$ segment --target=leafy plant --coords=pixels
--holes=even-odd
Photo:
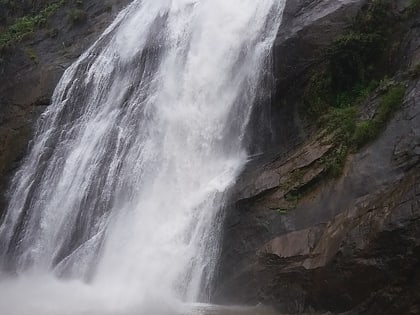
[[[321,117],[332,107],[346,107],[353,106],[363,98],[370,94],[376,87],[379,80],[387,74],[388,68],[386,64],[387,60],[386,56],[388,48],[391,49],[390,37],[399,17],[392,13],[392,2],[388,0],[373,0],[368,7],[359,14],[349,32],[336,38],[326,50],[324,62],[312,76],[304,92],[304,101],[307,114],[311,117]]]
[[[12,25],[7,28],[4,32],[0,33],[0,53],[5,51],[8,48],[18,43],[28,36],[32,34],[37,28],[42,26],[46,23],[48,18],[52,15],[64,4],[65,0],[60,1],[52,4],[42,10],[39,14],[32,16],[25,16],[17,19]]]
[[[411,15],[417,12],[420,8],[420,0],[410,0],[408,6],[408,11],[409,15]]]
[[[389,89],[387,93],[382,97],[375,115],[371,120],[359,122],[356,127],[354,134],[352,138],[352,144],[356,149],[360,148],[369,142],[375,139],[380,133],[395,111],[400,108],[403,102],[405,91],[405,87],[401,84]]]
[[[29,48],[25,48],[24,52],[27,57],[36,64],[38,64],[39,60],[38,61],[38,57],[34,49],[27,47]]]
[[[71,23],[76,24],[80,24],[86,21],[87,17],[87,15],[86,11],[79,9],[73,9],[69,12],[68,16]]]

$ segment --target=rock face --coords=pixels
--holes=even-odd
[[[355,17],[368,0],[287,0],[283,23],[274,46],[273,57],[276,91],[271,109],[265,154],[250,162],[232,192],[231,203],[227,211],[219,274],[215,292],[215,302],[255,305],[259,303],[271,305],[286,313],[324,311],[349,314],[420,314],[420,81],[413,77],[405,81],[407,88],[403,107],[393,118],[379,138],[348,158],[343,175],[336,179],[324,180],[325,168],[321,162],[331,150],[331,139],[324,133],[312,133],[301,120],[299,113],[302,90],[308,79],[311,67],[319,62],[323,51],[334,39],[349,27]],[[41,29],[11,52],[7,60],[0,68],[0,191],[4,196],[8,181],[25,152],[36,120],[49,102],[53,90],[66,67],[85,50],[108,24],[112,18],[130,0],[84,0],[84,8],[88,17],[82,24],[73,25],[67,21],[68,5],[60,9],[51,20],[48,29]],[[417,18],[404,35],[395,69],[398,76],[404,69],[413,68],[420,62],[420,24]],[[299,199],[290,198],[289,191],[309,188],[308,192]],[[30,59],[24,52],[29,46],[37,56],[36,61]],[[395,4],[398,10],[403,10],[409,1],[397,0]],[[0,200],[0,216],[4,209],[4,201]],[[375,105],[375,99],[368,101],[367,108]]]
[[[345,0],[341,1],[331,0],[324,1],[316,0],[287,0],[283,15],[283,21],[276,39],[273,50],[273,62],[276,90],[274,98],[277,107],[270,110],[270,114],[271,146],[275,146],[274,152],[289,150],[301,141],[302,133],[300,122],[296,110],[296,94],[307,79],[308,69],[320,60],[323,51],[335,37],[349,27],[363,5],[367,3],[367,0]],[[280,101],[281,106],[277,105]]]
[[[323,1],[315,0],[301,0],[291,1],[287,1],[283,16],[283,23],[279,30],[275,44],[274,51],[274,70],[280,91],[284,91],[288,87],[297,80],[301,80],[301,77],[310,66],[320,58],[322,50],[328,46],[334,38],[349,26],[361,8],[368,1],[358,0],[346,0],[342,1],[330,0]]]
[[[74,24],[69,20],[70,4],[63,6],[51,19],[46,27],[35,32],[33,36],[19,45],[7,54],[0,66],[0,190],[2,194],[0,201],[0,218],[5,206],[4,196],[7,185],[24,154],[31,138],[34,125],[39,116],[49,104],[53,91],[65,69],[90,45],[109,24],[122,7],[131,1],[127,0],[114,0],[105,2],[100,0],[83,1],[83,9],[86,14],[85,20],[80,23]],[[29,48],[34,58],[29,58],[26,52]]]
[[[275,195],[282,189],[280,175],[288,167],[298,167],[294,159],[286,160],[284,165],[275,161],[245,175],[240,182],[255,185],[251,187],[237,187],[240,192],[244,193],[229,211],[226,226],[225,239],[218,296],[220,302],[255,303],[264,302],[275,305],[284,312],[297,313],[310,309],[344,312],[355,307],[369,299],[369,314],[395,314],[399,312],[408,312],[420,300],[418,286],[420,250],[420,173],[419,169],[420,127],[420,81],[410,83],[403,110],[397,114],[380,138],[373,144],[350,158],[342,178],[319,186],[297,203],[296,208],[285,213],[278,211],[283,201]],[[298,154],[305,156],[313,154],[307,161],[312,164],[320,157],[312,142],[298,148]]]
[[[319,132],[308,136],[300,123],[297,112],[290,109],[299,105],[299,99],[293,91],[305,84],[308,74],[307,69],[319,60],[323,48],[345,29],[366,1],[288,1],[284,22],[276,43],[276,75],[279,85],[277,99],[285,99],[292,103],[278,109],[273,104],[277,128],[275,140],[287,147],[289,141],[288,151],[273,157],[264,157],[249,164],[232,193],[231,204],[228,208],[218,281],[214,300],[220,303],[270,304],[285,313],[329,311],[338,314],[420,314],[420,309],[420,133],[420,80],[415,78],[406,81],[407,89],[403,106],[376,140],[348,158],[341,178],[325,180],[320,162],[330,150],[331,141]],[[396,63],[397,73],[420,63],[419,26],[418,22],[412,22],[404,38],[399,59]],[[311,187],[298,201],[287,198],[287,191]],[[293,126],[281,124],[285,110]],[[365,106],[370,107],[377,101],[371,98]],[[397,8],[403,8],[406,2],[400,1]],[[291,128],[295,137],[281,137],[290,134]]]

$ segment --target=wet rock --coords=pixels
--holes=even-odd
[[[353,310],[357,314],[388,314],[407,313],[415,310],[418,304],[418,282],[413,282],[412,277],[417,278],[420,259],[420,170],[418,146],[420,142],[420,132],[419,81],[410,83],[402,111],[397,114],[377,141],[351,157],[347,164],[344,177],[323,183],[313,192],[303,197],[293,210],[280,214],[267,207],[267,202],[272,196],[268,193],[238,201],[228,214],[221,268],[221,282],[218,286],[217,299],[221,302],[233,301],[237,303],[271,303],[284,312],[298,313],[308,309],[330,311],[337,313]],[[296,166],[291,158],[284,162],[274,161],[264,167],[265,173],[278,173],[279,169]],[[309,146],[298,149],[298,153],[314,147],[310,141]],[[248,181],[252,183],[252,174]],[[233,264],[228,259],[235,259]],[[231,226],[232,219],[236,222]]]
[[[358,1],[296,1],[287,3],[284,24],[276,43],[278,91],[277,99],[287,99],[290,104],[272,111],[280,137],[274,138],[282,145],[286,143],[287,151],[273,158],[270,152],[248,166],[232,193],[232,204],[228,210],[215,300],[221,303],[263,303],[276,306],[281,312],[294,314],[306,311],[329,311],[336,314],[416,314],[420,308],[419,284],[420,250],[420,117],[420,81],[412,77],[408,85],[403,107],[393,118],[376,140],[349,156],[342,177],[323,181],[324,172],[321,161],[330,150],[329,143],[324,137],[311,134],[296,141],[280,135],[284,132],[287,136],[292,129],[294,135],[302,133],[297,111],[292,109],[299,106],[299,95],[288,93],[305,84],[310,66],[319,60],[320,52],[329,42],[346,28],[365,1]],[[412,25],[404,37],[400,53],[405,57],[396,62],[396,70],[412,68],[420,62],[416,22],[410,21]],[[378,98],[374,95],[362,106],[367,110],[360,114],[370,118],[377,108]],[[315,185],[292,203],[285,199],[290,191],[299,191],[315,181]],[[396,5],[402,11],[408,3],[400,0]],[[294,127],[281,124],[282,120],[293,121]],[[287,111],[286,118],[277,118],[276,110],[280,117]]]
[[[83,2],[83,12],[86,12],[86,23],[75,25],[69,21],[69,14],[72,4],[67,4],[54,15],[45,27],[37,31],[33,35],[6,54],[0,66],[0,205],[0,217],[4,210],[6,188],[14,171],[18,166],[28,147],[37,118],[49,104],[53,91],[65,69],[92,43],[109,24],[121,8],[130,2],[130,0],[117,0],[107,1],[89,0]],[[26,52],[29,48],[35,57],[36,61],[29,58]]]
[[[347,0],[341,1],[329,0],[325,1],[315,0],[300,0],[296,1],[287,1],[284,13],[283,21],[276,40],[274,48],[274,70],[277,81],[278,90],[285,90],[311,66],[315,63],[318,62],[323,50],[328,46],[335,37],[349,27],[360,10],[360,8],[368,1],[360,0]]]
[[[272,152],[276,154],[290,151],[304,139],[308,132],[304,127],[298,112],[301,106],[299,99],[302,92],[302,86],[307,79],[311,68],[318,63],[325,49],[331,42],[335,38],[350,26],[356,16],[367,0],[343,0],[339,1],[331,0],[324,1],[316,0],[290,0],[286,2],[282,22],[273,49],[273,67],[275,94],[269,112],[270,119],[263,122],[269,129],[265,136],[271,140],[270,144],[264,147],[266,154]],[[252,127],[254,131],[258,128]]]

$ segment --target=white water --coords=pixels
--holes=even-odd
[[[0,230],[0,262],[3,273],[0,285],[0,309],[2,315],[155,314],[180,307],[185,303],[208,301],[211,291],[212,275],[216,264],[225,192],[234,182],[247,160],[244,137],[261,76],[261,70],[268,57],[279,24],[284,0],[144,0],[134,2],[122,12],[96,43],[65,72],[54,93],[52,104],[42,116],[29,154],[13,180],[8,211]]]

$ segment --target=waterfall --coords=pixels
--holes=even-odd
[[[100,314],[131,307],[139,314],[156,314],[149,308],[174,303],[206,302],[210,299],[212,275],[216,265],[226,190],[232,185],[248,159],[244,136],[259,87],[259,83],[279,25],[284,4],[282,0],[137,0],[123,10],[95,43],[73,64],[66,70],[55,90],[51,104],[41,116],[28,154],[11,183],[8,211],[0,228],[0,307],[4,315],[36,314],[84,314],[93,307],[101,310]]]

